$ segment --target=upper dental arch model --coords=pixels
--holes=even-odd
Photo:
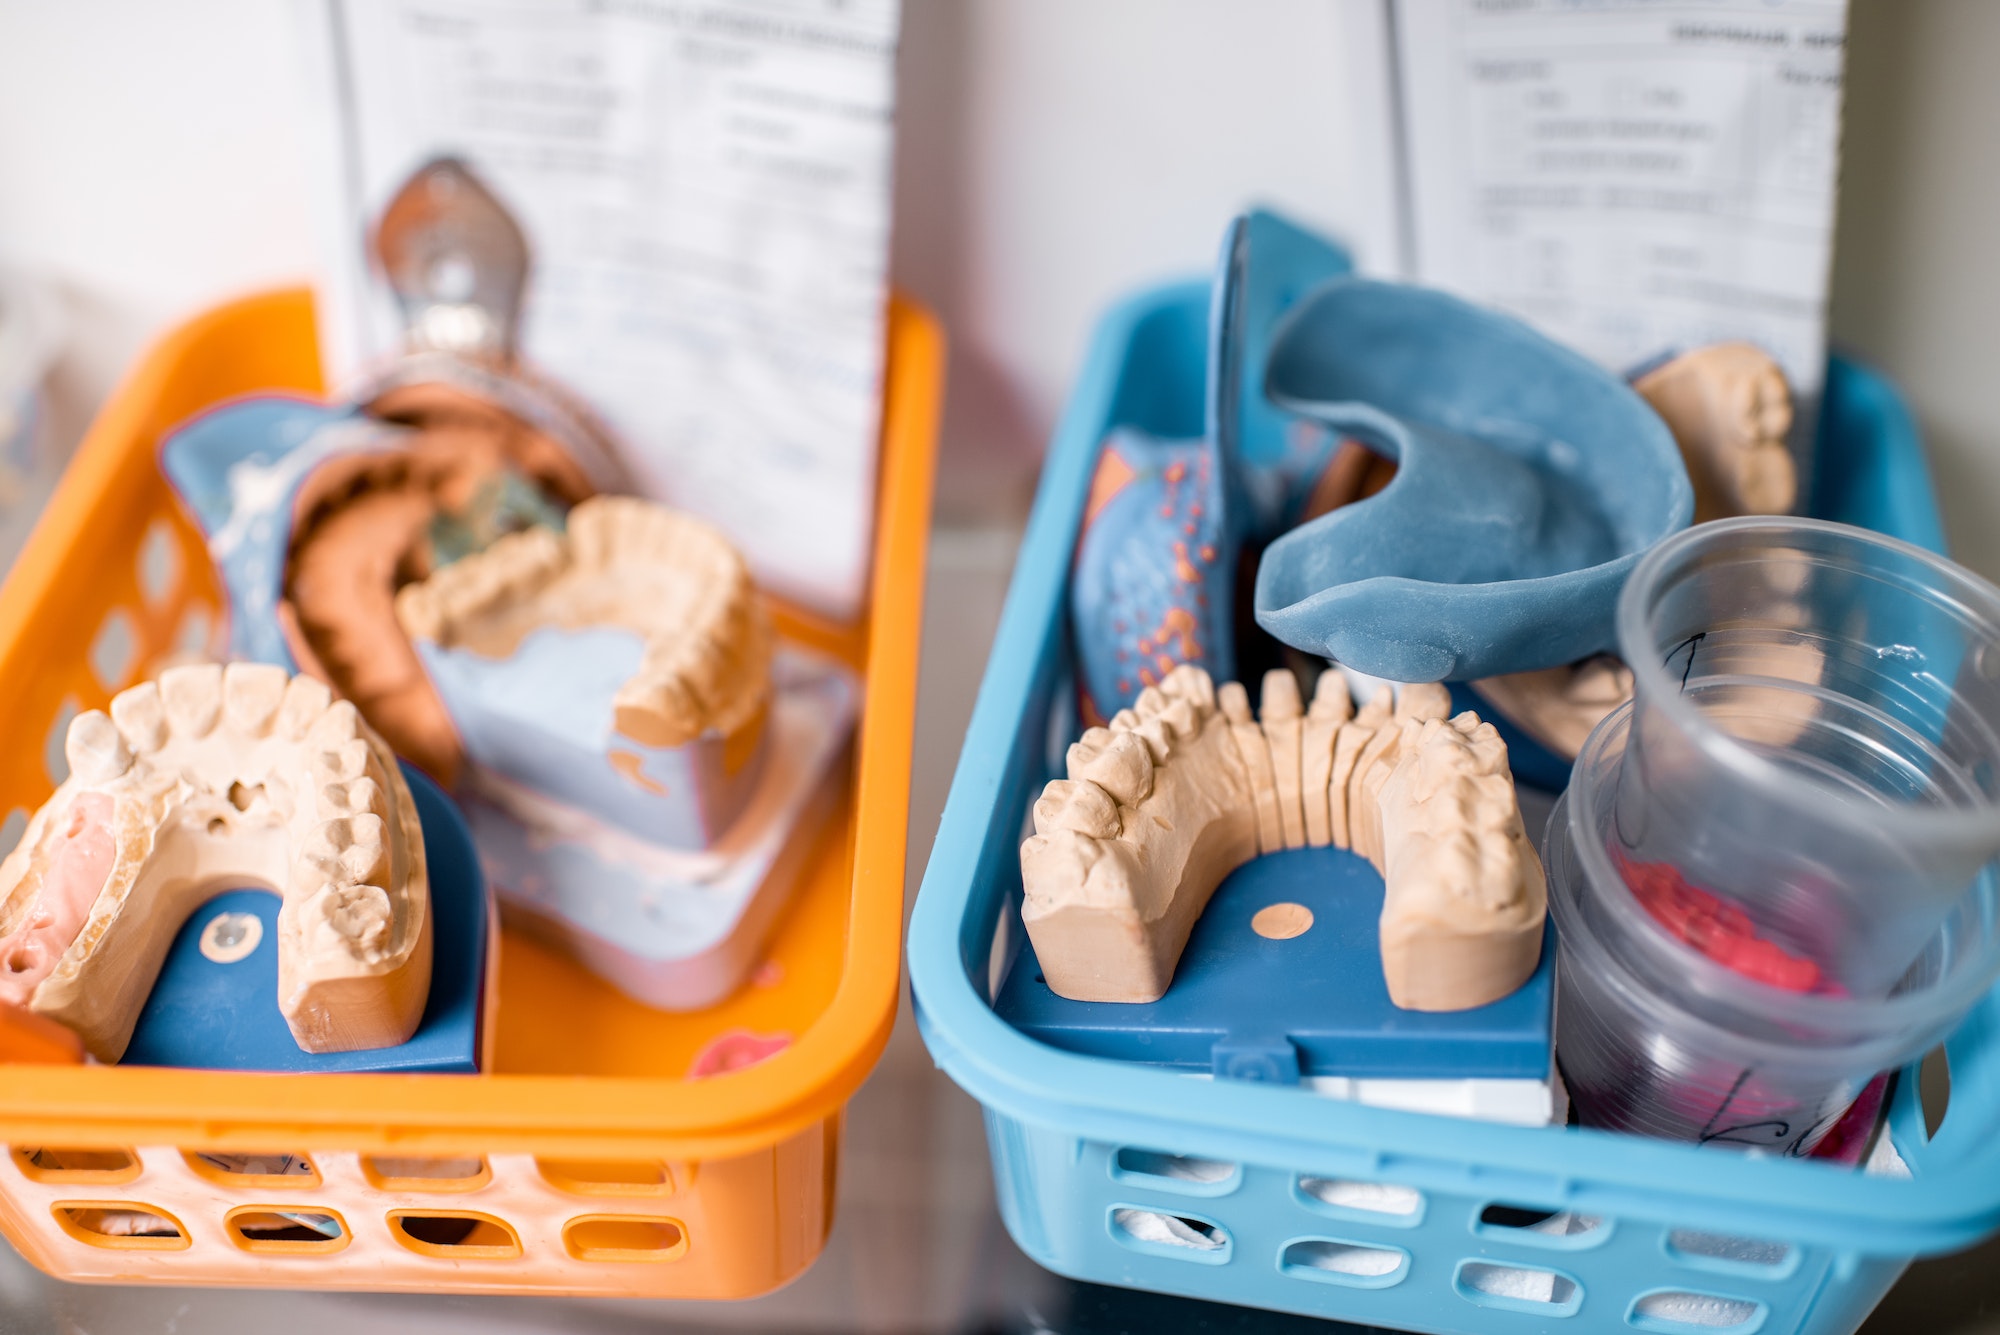
[[[1522,824],[1503,741],[1470,711],[1448,719],[1449,695],[1436,684],[1403,686],[1394,707],[1384,689],[1356,714],[1339,672],[1322,672],[1310,709],[1302,709],[1296,678],[1285,669],[1266,674],[1259,722],[1240,683],[1215,687],[1205,670],[1182,664],[1103,728],[1091,728],[1067,751],[1067,778],[1050,781],[1034,808],[1035,834],[1022,844],[1025,924],[1047,983],[1059,995],[1075,1000],[1147,1002],[1164,995],[1195,921],[1228,872],[1258,854],[1305,846],[1350,848],[1373,862],[1387,886],[1379,927],[1383,970],[1392,1002],[1405,1009],[1448,1012],[1485,1005],[1518,989],[1539,964],[1547,897],[1542,868]]]
[[[768,701],[771,635],[746,564],[721,533],[701,520],[637,498],[598,496],[571,509],[565,535],[535,528],[512,534],[398,592],[396,614],[411,639],[465,647],[495,658],[511,653],[525,635],[542,626],[622,625],[643,637],[640,669],[618,691],[612,705],[616,731],[650,747],[677,748],[712,732],[728,736],[759,725]]]
[[[0,864],[0,1000],[21,1004],[76,1031],[90,1055],[107,1062],[121,1057],[173,939],[186,917],[216,890],[251,881],[279,890],[284,900],[278,916],[279,1007],[301,1050],[322,1053],[396,1046],[412,1037],[427,1002],[432,962],[432,927],[424,844],[412,795],[392,753],[346,700],[333,700],[327,685],[268,664],[233,663],[174,668],[72,721],[65,741],[70,774],[34,816],[18,846]]]

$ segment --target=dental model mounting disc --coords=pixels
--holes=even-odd
[[[72,720],[65,745],[70,775],[33,817],[19,845],[0,864],[0,1001],[22,1004],[75,1030],[92,1056],[108,1062],[120,1058],[182,921],[219,888],[252,883],[278,890],[279,1007],[300,1049],[317,1053],[391,1047],[407,1041],[422,1016],[430,984],[433,933],[423,838],[412,794],[392,754],[347,701],[334,701],[326,685],[268,664],[177,667]]]
[[[1050,989],[1072,1000],[1144,1002],[1163,996],[1193,925],[1224,876],[1257,854],[1304,846],[1350,848],[1373,864],[1387,885],[1380,925],[1383,970],[1392,1001],[1409,1010],[1448,1011],[1483,1006],[1518,989],[1539,964],[1546,894],[1540,863],[1523,828],[1502,741],[1471,712],[1446,720],[1450,695],[1438,684],[1404,686],[1392,710],[1383,694],[1350,719],[1345,685],[1325,676],[1302,720],[1296,680],[1281,670],[1265,678],[1262,727],[1250,718],[1246,692],[1235,682],[1216,690],[1206,672],[1184,664],[1103,729],[1090,729],[1067,753],[1068,778],[1051,781],[1034,807],[1035,834],[1022,844],[1023,920]]]

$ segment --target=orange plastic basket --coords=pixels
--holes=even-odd
[[[756,983],[708,1012],[670,1015],[641,1007],[527,937],[502,933],[494,1063],[485,1075],[276,1075],[89,1066],[0,1064],[0,1229],[33,1264],[65,1280],[729,1299],[757,1295],[796,1277],[819,1254],[830,1226],[841,1111],[887,1042],[899,989],[905,831],[922,593],[943,359],[943,334],[924,310],[892,302],[872,597],[865,622],[838,628],[774,605],[783,633],[843,658],[866,678],[852,781],[801,879]],[[236,394],[322,389],[310,293],[300,289],[253,297],[216,309],[166,337],[137,367],[100,415],[0,595],[0,736],[0,807],[12,828],[48,795],[70,713],[98,706],[172,652],[219,645],[223,600],[202,540],[184,520],[154,461],[159,437],[188,416]],[[696,1053],[721,1035],[742,1032],[794,1040],[762,1063],[705,1079],[685,1078]],[[263,1176],[224,1171],[201,1153],[289,1157],[290,1168]],[[165,1218],[178,1236],[122,1234],[108,1222],[133,1209]],[[287,1216],[333,1217],[339,1237],[319,1240]]]

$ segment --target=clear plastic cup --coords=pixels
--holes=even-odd
[[[1913,1059],[1943,1039],[2000,972],[2000,879],[1989,869],[1943,913],[1887,997],[1857,997],[1825,986],[1799,991],[1757,980],[1697,948],[1666,927],[1630,885],[1636,865],[1621,840],[1621,770],[1628,764],[1635,705],[1626,705],[1598,726],[1579,755],[1569,788],[1551,815],[1545,849],[1550,902],[1558,933],[1556,1050],[1569,1093],[1585,1126],[1797,1156],[1808,1155],[1873,1076]]]
[[[1634,674],[1635,710],[1616,782],[1617,831],[1625,858],[1662,865],[1746,913],[1758,933],[1856,997],[1882,997],[1900,982],[1983,869],[2000,856],[2000,590],[1945,559],[1877,533],[1814,520],[1755,516],[1701,525],[1659,544],[1634,570],[1617,609],[1620,650]]]

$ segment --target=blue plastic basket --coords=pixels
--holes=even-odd
[[[1809,1162],[1746,1157],[1583,1130],[1509,1127],[1341,1103],[1292,1088],[1213,1080],[1059,1051],[1031,1040],[996,1017],[989,999],[1020,939],[1018,847],[1026,813],[1075,729],[1065,597],[1074,541],[1100,441],[1117,425],[1183,438],[1200,432],[1207,284],[1189,283],[1145,291],[1105,317],[1056,435],[910,931],[911,977],[921,1031],[940,1067],[983,1104],[1001,1211],[1014,1240],[1043,1266],[1077,1279],[1422,1331],[1636,1330],[1830,1333],[1854,1330],[1914,1256],[1962,1248],[2000,1225],[2000,1050],[2000,990],[1986,998],[1948,1044],[1952,1103],[1935,1137],[1927,1137],[1914,1069],[1900,1082],[1889,1125],[1912,1177],[1874,1176]],[[1881,529],[1937,550],[1943,540],[1914,424],[1892,388],[1875,374],[1836,358],[1825,389],[1815,512]],[[1201,1250],[1146,1240],[1127,1209],[1177,1217],[1210,1239]],[[1535,1218],[1493,1206],[1592,1217],[1596,1226],[1560,1235],[1507,1225]]]

